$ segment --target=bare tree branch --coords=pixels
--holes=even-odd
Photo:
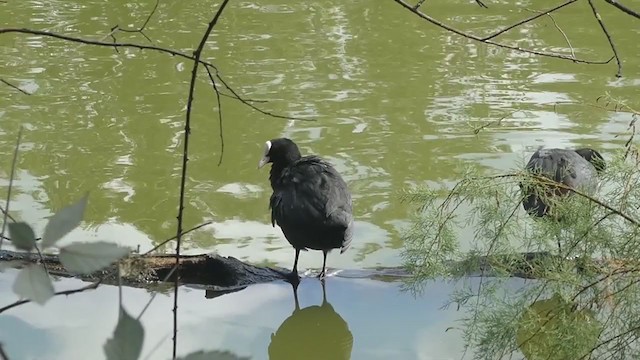
[[[122,32],[131,33],[140,33],[144,37],[151,43],[153,42],[144,32],[144,30],[147,25],[152,17],[155,13],[159,5],[159,0],[156,0],[156,4],[150,13],[141,27],[137,29],[127,29],[121,28],[117,23],[113,28],[112,26],[110,33],[106,36],[110,36],[115,44],[117,41],[115,35],[118,31]],[[117,48],[114,49],[118,52]]]
[[[53,295],[68,295],[94,289],[98,287],[108,276],[112,275],[112,271],[108,271],[98,280],[93,283],[83,287],[71,290],[57,292]],[[20,300],[0,308],[0,313],[15,307],[31,302],[30,300]],[[177,236],[173,236],[163,241],[155,247],[140,256],[143,257],[148,255],[156,250],[170,241],[174,240]],[[181,235],[184,235],[209,224],[212,222],[208,221],[183,232]]]
[[[525,19],[514,24],[506,27],[486,37],[482,38],[482,41],[486,41],[494,38],[510,30],[527,23],[532,21],[540,17],[562,8],[571,4],[578,0],[569,0],[555,7],[544,11],[540,11],[538,14]]]
[[[394,1],[419,17],[443,29],[461,36],[468,39],[503,48],[526,53],[547,57],[568,60],[579,63],[590,64],[607,64],[615,58],[613,57],[605,61],[596,61],[581,59],[576,59],[569,55],[541,51],[499,43],[491,40],[486,40],[476,35],[470,34],[454,28],[441,22],[430,16],[425,14],[419,10],[415,9],[404,0],[392,0]]]
[[[488,8],[488,6],[484,4],[481,0],[475,0],[476,3],[481,7]]]
[[[69,295],[95,289],[100,285],[103,280],[101,279],[88,285],[80,288],[75,289],[56,292],[55,291],[54,296],[63,295]],[[23,299],[10,304],[0,308],[0,313],[1,313],[15,307],[31,302],[31,300]]]
[[[220,96],[220,92],[217,87],[215,80],[208,66],[205,66],[208,75],[217,98],[218,111],[219,117],[219,133],[221,145],[221,151],[219,159],[218,166],[220,166],[222,162],[224,151],[223,123],[222,110]]]
[[[176,239],[178,235],[174,235],[158,244],[153,248],[142,254],[142,256],[146,256],[155,251],[169,242]],[[191,232],[201,228],[212,223],[212,221],[208,221],[206,222],[201,224],[191,228],[191,229],[182,232],[180,236],[183,236]]]
[[[0,248],[1,248],[3,241],[6,228],[10,201],[12,187],[15,174],[15,171],[21,138],[23,129],[22,124],[19,128],[15,147],[11,167],[9,182],[8,186],[6,203],[5,208],[3,219],[2,229],[0,233]]]
[[[234,89],[230,87],[224,79],[222,79],[218,72],[218,70],[214,67],[213,67],[216,72],[216,76],[225,87],[233,94],[233,98],[248,106],[257,111],[265,115],[276,118],[287,119],[292,120],[311,121],[315,121],[315,119],[309,118],[302,118],[285,116],[272,113],[259,108],[250,103],[252,100],[242,98]],[[204,64],[205,66],[209,66],[208,64]]]
[[[564,38],[567,44],[567,45],[570,49],[572,57],[574,58],[576,57],[574,48],[573,47],[568,37],[564,31],[560,27],[553,16],[550,12],[546,12],[546,13],[536,10],[530,9],[525,9],[528,11],[538,13],[546,14],[551,20],[556,28],[561,34]]]
[[[206,42],[218,21],[229,0],[223,0],[223,1],[208,26],[197,48],[194,53],[194,59],[187,103],[186,116],[184,130],[184,140],[182,170],[180,185],[180,191],[177,220],[176,251],[175,255],[176,263],[176,273],[174,285],[173,329],[173,359],[175,359],[177,354],[177,330],[178,288],[180,273],[179,265],[180,257],[184,204],[188,157],[188,148],[189,142],[191,117],[195,86],[198,72],[199,61]]]
[[[616,76],[618,78],[622,77],[622,65],[619,56],[612,38],[607,29],[600,15],[595,7],[592,0],[588,0],[588,2],[596,19],[597,20],[609,43],[617,63],[618,70]]]
[[[5,216],[11,220],[12,222],[16,222],[15,218],[12,217],[4,208],[0,206],[0,212]],[[10,238],[6,237],[3,236],[4,239],[8,239]],[[39,240],[39,237],[38,239],[35,240]]]
[[[631,16],[635,17],[639,19],[640,19],[640,13],[637,12],[621,4],[616,0],[603,0],[606,2]]]
[[[0,35],[5,34],[14,33],[36,35],[44,36],[72,42],[105,47],[132,48],[143,50],[152,50],[189,60],[196,61],[195,57],[176,50],[150,45],[146,45],[131,43],[116,43],[79,38],[47,31],[38,30],[23,28],[0,28]],[[315,121],[315,119],[294,117],[279,115],[261,109],[248,102],[256,102],[256,100],[249,100],[241,98],[235,90],[233,90],[227,82],[223,80],[218,69],[213,63],[198,58],[197,62],[204,66],[208,66],[216,70],[216,76],[225,86],[238,100],[263,114],[276,118],[291,120],[308,121]]]
[[[0,344],[0,359],[5,360],[9,360],[9,358],[4,349],[3,344]]]

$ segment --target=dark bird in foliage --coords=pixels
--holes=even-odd
[[[597,185],[597,177],[607,167],[603,158],[595,149],[583,148],[575,150],[553,148],[549,149],[539,148],[531,157],[525,168],[528,172],[560,183],[574,189],[593,193]],[[522,205],[526,212],[535,217],[542,217],[549,214],[551,210],[550,204],[544,202],[544,198],[548,199],[554,196],[561,196],[570,195],[570,190],[549,185],[540,190],[533,186],[519,183],[523,196]]]
[[[269,360],[287,360],[291,359],[320,360],[350,360],[353,344],[353,336],[346,321],[338,314],[327,300],[325,282],[321,281],[322,285],[323,299],[321,306],[315,305],[300,309],[297,293],[297,287],[294,287],[295,308],[293,312],[279,327],[271,336],[271,342],[268,348]]]
[[[291,275],[293,281],[299,281],[297,267],[300,251],[310,249],[323,251],[323,266],[319,277],[324,279],[327,255],[331,250],[339,248],[341,255],[349,248],[353,233],[352,201],[350,192],[344,180],[331,164],[315,155],[302,156],[296,144],[288,138],[271,139],[265,143],[263,156],[258,165],[258,169],[268,163],[272,163],[269,178],[273,192],[270,199],[272,225],[278,224],[289,242],[295,250],[295,258]]]

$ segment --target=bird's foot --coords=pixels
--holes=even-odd
[[[300,281],[300,277],[296,271],[287,272],[279,270],[278,270],[273,269],[284,278],[283,279],[289,282],[294,285],[298,284]]]
[[[301,279],[297,272],[292,271],[286,275],[287,280],[292,284],[294,285],[298,285],[299,284]]]
[[[320,272],[316,277],[320,279],[324,279],[326,277],[326,273],[324,269],[323,271]]]

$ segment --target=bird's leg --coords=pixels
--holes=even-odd
[[[326,294],[326,289],[325,278],[321,278],[320,281],[322,286],[323,300],[322,305],[323,303],[323,305],[327,303]]]
[[[317,278],[324,279],[325,275],[326,262],[328,251],[324,250],[323,251],[323,265],[322,270],[318,276],[319,277]]]
[[[298,310],[300,309],[299,301],[297,292],[298,288],[299,282],[292,282],[291,284],[293,288],[295,305],[295,309]]]
[[[292,281],[292,284],[296,283],[296,287],[298,282],[299,284],[300,279],[298,275],[297,267],[300,251],[300,249],[296,248],[295,251],[295,258],[292,272],[290,273],[290,277]]]

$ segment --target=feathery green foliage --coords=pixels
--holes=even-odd
[[[468,347],[474,350],[475,358],[500,358],[524,354],[527,359],[578,359],[591,357],[617,359],[640,356],[637,340],[640,335],[640,311],[637,306],[640,295],[640,219],[637,215],[640,202],[640,178],[638,154],[631,140],[607,160],[607,169],[600,175],[597,190],[592,194],[583,189],[571,189],[539,176],[523,172],[524,164],[517,164],[511,173],[487,176],[476,170],[468,170],[453,188],[417,188],[403,191],[401,199],[416,206],[411,225],[404,233],[403,261],[412,275],[405,288],[418,293],[427,280],[445,277],[463,281],[451,298],[465,313],[461,328]],[[523,210],[521,188],[532,187],[552,208],[552,216],[537,219]],[[550,198],[545,190],[554,184],[572,195],[560,198]]]

